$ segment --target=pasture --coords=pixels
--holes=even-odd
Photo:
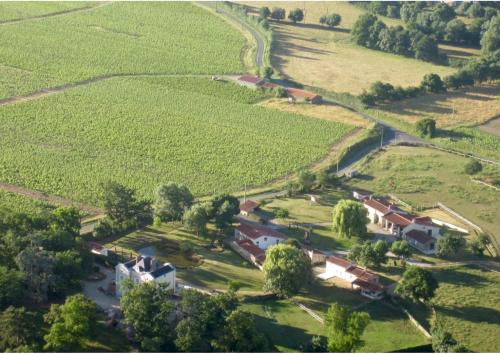
[[[443,321],[445,326],[461,344],[465,345],[468,349],[474,352],[496,352],[500,346],[500,304],[498,300],[500,296],[500,276],[498,272],[490,271],[476,267],[457,267],[453,268],[440,269],[433,272],[440,285],[432,302],[435,308],[438,320]]]
[[[0,158],[0,180],[6,182],[88,203],[98,203],[101,182],[111,179],[137,189],[140,197],[151,197],[154,190],[160,183],[171,181],[185,184],[198,196],[221,192],[233,192],[244,186],[260,185],[322,158],[330,146],[351,130],[352,126],[264,108],[246,103],[260,99],[260,94],[248,89],[227,83],[194,78],[147,78],[113,78],[36,100],[0,107],[0,147],[2,151]]]
[[[500,244],[500,235],[498,225],[500,206],[500,194],[496,191],[472,182],[469,176],[465,174],[464,167],[469,159],[463,157],[425,148],[413,148],[400,146],[387,149],[372,156],[359,167],[360,176],[349,180],[348,186],[354,189],[358,188],[370,190],[376,193],[383,194],[391,193],[414,207],[434,205],[438,201],[455,210],[493,235]],[[492,165],[483,165],[483,172],[476,176],[500,176],[500,169]]]
[[[167,74],[216,74],[239,73],[243,70],[240,60],[240,53],[245,41],[244,37],[221,18],[195,5],[183,2],[156,2],[148,4],[137,2],[116,3],[96,7],[89,11],[68,13],[63,16],[47,17],[43,19],[0,25],[0,40],[3,44],[0,53],[0,98],[25,94],[47,88],[114,74],[160,73]],[[20,4],[20,11],[29,6]]]
[[[414,86],[419,84],[423,76],[428,73],[436,73],[442,75],[448,75],[455,72],[455,68],[435,65],[430,63],[356,46],[350,42],[350,29],[359,16],[366,11],[345,1],[335,2],[271,2],[267,1],[256,4],[251,2],[245,3],[257,11],[260,6],[276,6],[285,8],[287,13],[297,7],[305,10],[305,18],[304,23],[293,24],[289,21],[272,22],[272,27],[275,33],[273,50],[271,54],[271,63],[276,68],[286,77],[306,85],[319,87],[336,92],[346,92],[357,95],[370,86],[373,82],[378,80],[401,86]],[[334,12],[342,15],[342,22],[338,29],[330,30],[320,25],[319,20],[320,16]],[[382,18],[385,23],[390,25],[402,24],[399,20]]]

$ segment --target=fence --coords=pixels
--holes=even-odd
[[[475,179],[471,177],[471,180],[472,182],[480,184],[493,189],[497,191],[500,191],[500,188],[496,187],[497,186],[492,185],[480,180]]]

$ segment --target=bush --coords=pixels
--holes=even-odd
[[[279,21],[284,19],[286,14],[285,9],[281,8],[274,7],[271,12],[270,17],[275,20]]]
[[[341,17],[339,14],[333,13],[321,17],[319,21],[321,23],[319,24],[325,25],[331,28],[338,26],[341,22]]]
[[[287,218],[289,217],[289,213],[288,209],[283,208],[279,208],[275,210],[274,214],[276,218],[280,218],[282,219]]]
[[[303,11],[299,8],[297,8],[289,12],[288,19],[295,23],[302,21],[304,17]]]
[[[465,165],[464,169],[465,173],[469,175],[473,175],[482,171],[482,165],[479,161],[475,160],[471,160]]]
[[[187,258],[188,257],[190,257],[193,253],[193,248],[190,242],[185,241],[180,243],[179,250],[181,254],[182,255]]]
[[[101,239],[112,236],[114,233],[113,227],[112,227],[110,222],[106,219],[101,219],[103,220],[99,220],[92,233],[94,238],[99,239]]]
[[[426,74],[423,79],[421,83],[421,87],[424,91],[432,93],[437,93],[444,92],[446,91],[446,87],[444,83],[441,79],[439,75],[431,73],[432,74]]]
[[[434,137],[436,128],[436,121],[430,118],[423,118],[417,122],[415,127],[418,134],[422,137],[427,137],[431,138]]]

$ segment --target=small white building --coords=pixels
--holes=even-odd
[[[254,224],[245,223],[241,223],[235,230],[235,236],[236,240],[249,240],[256,246],[263,250],[265,250],[269,247],[277,244],[282,243],[289,237],[277,231],[270,228]]]
[[[145,257],[139,256],[125,263],[120,263],[115,267],[116,275],[116,296],[121,297],[122,293],[121,285],[124,280],[129,279],[135,284],[146,282],[153,281],[159,284],[168,284],[168,289],[175,290],[176,270],[174,266],[170,263],[158,264],[155,258],[147,256]]]
[[[252,200],[246,200],[246,201],[240,204],[240,214],[244,216],[247,216],[252,213],[257,209],[259,208],[259,203]]]
[[[369,271],[358,266],[354,263],[346,259],[334,256],[330,256],[326,260],[325,272],[318,275],[319,278],[325,280],[336,277],[350,283],[352,289],[360,290],[361,295],[373,299],[381,299],[383,296],[384,290],[383,286],[379,283],[379,276]]]

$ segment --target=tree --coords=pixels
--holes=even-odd
[[[46,342],[44,349],[51,351],[80,351],[83,343],[91,337],[93,328],[96,321],[97,308],[94,302],[85,298],[82,294],[79,294],[68,297],[63,305],[52,304],[49,311],[44,317],[45,322],[51,326],[44,338]]]
[[[292,238],[288,238],[284,243],[284,244],[292,246],[300,250],[301,249],[301,245],[299,241],[296,239]]]
[[[84,276],[86,274],[84,260],[77,251],[71,250],[55,253],[54,258],[55,260],[54,275],[57,276],[56,290],[58,294],[68,294],[71,290],[80,288],[80,281]]]
[[[436,121],[430,118],[423,118],[416,122],[415,128],[418,134],[423,137],[427,137],[431,138],[435,135],[436,125]]]
[[[75,236],[79,235],[81,227],[80,218],[80,213],[78,209],[73,207],[69,208],[59,207],[53,212],[50,224],[51,230],[58,232],[67,232]]]
[[[240,211],[239,206],[239,200],[235,197],[231,195],[227,194],[217,195],[212,201],[212,205],[208,214],[209,219],[214,219],[215,224],[220,230],[227,228],[232,222],[234,215],[238,215]]]
[[[274,213],[275,217],[277,218],[284,219],[289,217],[289,210],[285,208],[277,208]]]
[[[15,305],[20,303],[26,296],[26,276],[23,272],[12,269],[2,266],[0,266],[0,310],[1,310],[11,305]]]
[[[39,343],[41,339],[40,333],[40,329],[42,326],[40,319],[35,313],[27,311],[24,307],[17,308],[10,306],[4,311],[0,313],[0,352],[40,352]]]
[[[259,10],[259,14],[261,18],[267,19],[271,14],[269,7],[261,7]]]
[[[192,207],[184,212],[183,219],[184,225],[187,230],[195,232],[197,236],[206,232],[207,228],[208,217],[207,212],[205,207],[199,204],[194,205]]]
[[[269,346],[264,335],[257,330],[253,315],[239,310],[235,310],[225,319],[225,323],[222,335],[216,338],[215,337],[214,346],[217,351],[224,352],[269,352]]]
[[[379,240],[373,244],[373,248],[375,255],[375,267],[379,267],[382,264],[386,263],[388,258],[387,258],[386,254],[389,250],[389,245],[386,241],[382,240]]]
[[[386,254],[390,246],[384,240],[380,240],[374,243],[367,241],[361,245],[357,244],[352,247],[348,255],[349,259],[362,265],[368,267],[378,267],[382,264],[387,262],[387,258]]]
[[[304,17],[303,11],[299,8],[297,8],[295,9],[290,11],[287,18],[295,23],[302,21]]]
[[[329,307],[326,317],[325,322],[327,337],[328,338],[327,347],[329,352],[352,352],[361,347],[363,343],[361,339],[363,333],[370,321],[370,316],[365,312],[350,312],[347,306],[343,306],[335,303]]]
[[[367,232],[367,228],[366,224],[368,223],[367,212],[366,208],[360,202],[344,199],[339,201],[333,210],[333,231],[339,234],[340,236],[349,238],[353,236],[363,237]]]
[[[171,298],[172,292],[167,289],[168,284],[157,284],[154,282],[147,282],[136,285],[130,284],[125,284],[125,291],[120,300],[120,306],[124,314],[125,322],[133,328],[135,338],[140,344],[142,350],[148,351],[165,352],[172,351],[174,347],[173,342],[175,338],[175,327],[176,325],[175,306]]]
[[[268,66],[264,68],[264,77],[268,79],[270,79],[274,72],[272,68]]]
[[[391,252],[395,254],[398,258],[402,259],[406,259],[410,257],[412,253],[412,251],[411,247],[406,240],[397,240],[392,243],[391,248]]]
[[[185,211],[192,205],[194,198],[189,189],[185,185],[169,182],[169,183],[160,185],[157,189],[155,195],[155,201],[153,205],[154,214],[162,219],[162,221],[176,221],[181,220]]]
[[[473,175],[478,173],[482,171],[482,164],[478,161],[474,159],[472,159],[468,161],[464,168],[465,173],[469,175]]]
[[[485,13],[485,11],[481,4],[480,3],[476,1],[477,2],[473,2],[471,6],[469,6],[466,12],[466,16],[474,18],[479,17],[483,17]]]
[[[274,94],[277,98],[283,98],[287,97],[287,93],[286,89],[280,86],[273,88]]]
[[[316,179],[317,184],[323,189],[330,187],[335,186],[339,184],[339,180],[336,174],[335,173],[331,173],[326,170],[323,170],[317,174]]]
[[[135,190],[124,186],[116,182],[112,182],[110,181],[102,185],[104,199],[103,206],[107,216],[115,226],[125,229],[132,227],[136,227],[138,223],[147,218],[146,206],[144,202],[139,202],[135,195]]]
[[[500,14],[491,19],[489,23],[485,32],[484,33],[480,42],[481,44],[481,49],[483,54],[492,54],[500,48]]]
[[[281,297],[290,297],[294,295],[306,284],[310,281],[312,272],[311,267],[311,263],[301,250],[289,245],[279,244],[268,248],[263,266],[265,279],[264,290],[274,293]]]
[[[438,44],[436,40],[431,37],[427,35],[421,35],[419,39],[415,41],[413,46],[413,50],[415,54],[415,58],[426,61],[435,61],[439,57]]]
[[[439,257],[450,257],[456,255],[459,251],[465,247],[466,243],[465,239],[461,236],[446,233],[446,234],[437,241],[436,248],[436,255]]]
[[[378,20],[376,15],[371,14],[362,14],[357,20],[354,24],[351,31],[351,38],[356,44],[364,46],[368,46],[371,29],[374,24]]]
[[[414,266],[410,266],[404,273],[402,279],[395,289],[395,293],[401,297],[408,298],[416,302],[420,300],[425,302],[429,300],[433,297],[438,286],[437,282],[430,271]]]
[[[466,41],[468,33],[467,32],[467,28],[465,24],[462,20],[458,19],[454,19],[446,24],[444,39],[447,41],[455,43],[462,43]]]
[[[307,170],[301,170],[299,173],[298,178],[298,182],[303,192],[307,192],[311,191],[315,183],[316,177],[311,171]]]
[[[21,251],[15,260],[19,269],[26,274],[26,281],[29,293],[34,301],[41,303],[46,302],[50,293],[55,293],[57,286],[57,278],[54,274],[54,270],[56,262],[52,253],[39,248],[30,246]]]
[[[285,9],[281,8],[274,7],[271,11],[271,13],[270,17],[275,20],[279,21],[284,19],[285,17]]]
[[[451,353],[470,352],[468,350],[458,343],[448,331],[446,331],[443,325],[440,321],[438,321],[431,326],[432,346],[433,351],[436,353]]]
[[[421,87],[424,91],[432,93],[438,93],[446,91],[446,87],[441,79],[439,75],[430,73],[432,74],[426,74],[423,79],[421,83]]]
[[[321,17],[319,21],[321,23],[319,24],[325,25],[331,28],[333,28],[340,25],[342,19],[340,15],[335,13],[330,13],[332,14],[325,15]]]

